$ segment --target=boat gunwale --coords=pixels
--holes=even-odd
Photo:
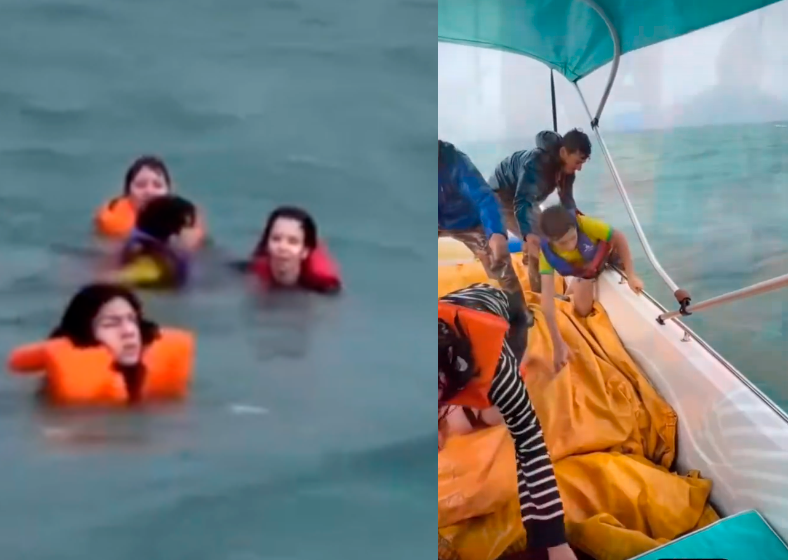
[[[780,417],[782,421],[788,424],[788,414],[766,395],[730,362],[721,355],[707,342],[693,330],[677,317],[669,320],[685,332],[685,341],[693,340],[698,343],[700,347],[734,375],[745,387],[757,396],[774,412]],[[474,257],[470,256],[465,258],[439,259],[438,266],[445,265],[471,264],[479,261]],[[665,312],[669,311],[660,302],[645,290],[640,293],[660,311]],[[609,269],[602,274],[616,274],[620,276],[620,282],[626,278],[625,274],[615,266],[608,265]]]

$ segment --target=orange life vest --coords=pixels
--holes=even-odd
[[[66,338],[58,338],[23,346],[13,351],[8,360],[9,369],[17,373],[31,373],[44,372],[43,392],[46,399],[54,404],[65,405],[127,405],[130,399],[122,375],[113,369],[113,356],[105,347],[77,348]],[[145,369],[140,398],[142,402],[180,399],[186,396],[190,379],[194,353],[194,336],[188,332],[174,329],[162,329],[158,338],[144,350],[142,361]]]
[[[509,323],[497,315],[467,308],[439,300],[438,318],[444,321],[454,330],[457,317],[466,335],[470,340],[474,362],[479,373],[456,395],[445,404],[470,407],[481,410],[492,406],[488,397],[492,382],[498,366],[505,337],[509,328]]]
[[[127,197],[122,196],[113,199],[98,209],[94,219],[94,224],[96,232],[106,237],[113,238],[121,238],[129,236],[135,228],[137,215],[137,211]],[[202,218],[198,213],[196,226],[200,234],[201,239],[204,239],[205,233],[204,222]]]

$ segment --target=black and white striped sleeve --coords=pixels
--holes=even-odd
[[[566,543],[563,506],[558,489],[552,464],[544,439],[540,423],[535,413],[519,371],[520,362],[508,342],[504,342],[498,366],[489,394],[490,402],[499,409],[514,441],[517,461],[518,489],[522,520],[528,535],[528,547],[533,549],[554,547]],[[441,299],[458,305],[495,314],[508,320],[508,300],[505,293],[492,286],[484,284],[476,284],[450,294]]]
[[[548,548],[566,543],[563,504],[559,493],[551,459],[545,443],[541,427],[519,372],[519,362],[506,341],[489,394],[490,402],[498,408],[514,441],[517,462],[518,490],[522,520],[527,532],[529,548]]]

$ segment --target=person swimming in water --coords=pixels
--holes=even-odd
[[[134,228],[137,216],[141,210],[147,203],[156,198],[173,194],[173,186],[170,173],[164,161],[158,157],[150,155],[145,155],[136,159],[126,171],[122,195],[113,199],[98,210],[95,219],[96,230],[102,235],[115,238],[128,236]],[[185,234],[190,238],[190,243],[195,246],[201,243],[204,237],[203,219],[198,213],[194,228]]]
[[[301,208],[290,206],[282,206],[275,209],[269,216],[263,232],[249,260],[233,264],[235,268],[251,273],[267,288],[299,288],[324,293],[337,293],[342,285],[338,267],[329,254],[324,243],[320,241],[315,221],[310,214]]]
[[[84,287],[75,294],[67,306],[58,325],[52,330],[47,341],[32,344],[14,350],[9,357],[9,368],[16,373],[33,373],[44,371],[46,375],[39,392],[40,396],[51,402],[64,405],[132,404],[147,400],[170,400],[185,397],[192,363],[193,339],[189,333],[163,328],[145,318],[140,300],[127,288],[116,284],[94,283]]]
[[[152,199],[142,208],[137,217],[135,228],[122,247],[118,256],[119,268],[106,274],[103,279],[141,287],[158,288],[181,288],[189,281],[191,255],[195,249],[192,243],[191,231],[196,220],[196,209],[190,201],[176,195],[164,195]]]

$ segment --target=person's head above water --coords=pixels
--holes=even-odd
[[[159,333],[158,325],[143,318],[141,303],[131,291],[119,285],[100,283],[84,286],[69,302],[59,324],[50,334],[50,338],[67,338],[75,347],[82,348],[104,345],[113,355],[118,364],[124,366],[136,365],[140,362],[143,348],[155,340]]]
[[[163,243],[167,243],[172,238],[179,235],[186,229],[194,227],[197,213],[194,204],[184,198],[174,195],[157,196],[144,205],[138,214],[136,220],[136,229],[141,232]]]
[[[562,164],[564,173],[571,174],[581,171],[583,165],[589,158],[591,154],[591,143],[588,135],[578,129],[572,129],[562,137],[561,146],[559,153]]]
[[[543,211],[539,219],[539,225],[542,232],[552,246],[559,251],[571,251],[577,248],[578,239],[577,222],[576,217],[569,211],[559,204],[548,208]]]
[[[253,258],[264,257],[268,259],[274,279],[280,284],[293,285],[299,281],[302,264],[317,246],[318,239],[316,223],[309,213],[300,208],[291,206],[283,206],[275,209],[269,216],[263,233],[253,253]]]
[[[154,156],[146,155],[140,157],[131,164],[125,174],[123,194],[129,199],[135,208],[139,208],[149,201],[157,197],[169,194],[171,190],[171,178],[168,170],[163,160]]]

